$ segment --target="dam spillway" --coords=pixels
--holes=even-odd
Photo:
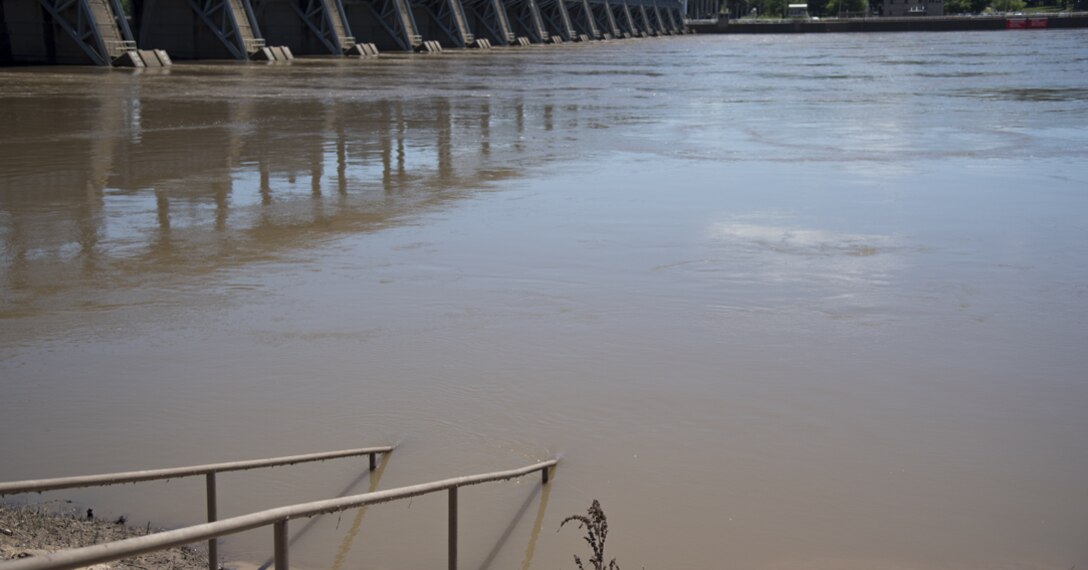
[[[136,0],[124,5],[121,0],[0,0],[0,65],[39,64],[156,67],[171,65],[172,60],[290,60],[296,55],[370,56],[382,51],[437,51],[450,48],[480,48],[647,37],[687,33],[689,22],[701,21],[706,7],[683,0]]]

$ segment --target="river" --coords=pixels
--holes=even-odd
[[[558,523],[599,499],[610,522],[606,553],[626,569],[1067,569],[1088,563],[1088,30],[684,37],[358,60],[304,59],[284,64],[187,63],[143,72],[64,67],[0,68],[0,481],[181,465],[387,444],[399,446],[371,477],[363,459],[221,475],[219,516],[562,458],[552,483],[542,490],[537,477],[461,491],[462,568],[574,568],[573,554],[589,557],[577,530]],[[291,560],[299,568],[434,568],[445,566],[446,497],[439,494],[295,524]],[[139,524],[174,527],[203,520],[203,480],[196,479],[18,497],[17,502],[73,505]],[[224,559],[260,564],[271,555],[271,529],[225,538]]]

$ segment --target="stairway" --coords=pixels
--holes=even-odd
[[[135,49],[135,42],[125,40],[118,25],[118,21],[109,0],[87,0],[98,33],[104,43],[110,59],[117,58],[127,51]]]
[[[321,0],[322,4],[331,24],[333,30],[340,44],[340,49],[345,50],[352,48],[355,42],[353,37],[348,34],[340,9],[336,0]]]
[[[256,38],[253,28],[248,16],[248,12],[245,7],[242,0],[229,0],[229,5],[240,37],[247,53],[251,53],[264,46],[264,40]]]
[[[473,33],[469,30],[463,8],[459,0],[448,0],[454,24],[458,33],[462,39],[464,47],[471,45],[475,39]]]

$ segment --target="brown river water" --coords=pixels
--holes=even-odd
[[[461,491],[461,568],[574,568],[573,554],[588,555],[577,531],[558,523],[600,499],[611,526],[606,553],[626,569],[1088,569],[1088,30],[967,33],[688,37],[358,60],[302,59],[288,65],[182,63],[160,73],[54,67],[0,69],[0,481],[172,466],[386,444],[399,446],[370,478],[361,458],[219,476],[220,516],[562,458],[552,483],[542,489],[536,476]],[[437,568],[445,566],[446,498],[433,495],[293,524],[292,565],[299,568]],[[203,520],[203,481],[197,478],[11,498],[30,504],[63,500],[138,524],[175,527]],[[272,554],[270,528],[225,538],[223,559],[261,564]]]

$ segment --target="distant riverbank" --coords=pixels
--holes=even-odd
[[[933,31],[976,31],[1009,29],[1011,23],[1029,18],[1034,21],[1045,20],[1044,26],[1049,29],[1088,28],[1088,13],[1073,13],[1062,15],[1048,14],[982,16],[911,17],[899,18],[863,18],[816,20],[805,19],[783,20],[722,20],[715,24],[691,26],[699,33],[762,34],[797,33]]]

